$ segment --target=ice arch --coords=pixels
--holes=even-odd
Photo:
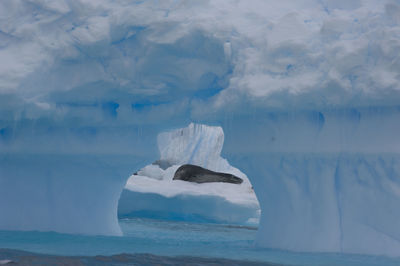
[[[237,117],[219,121],[225,132],[226,140],[222,153],[228,160],[248,173],[254,186],[262,211],[258,243],[262,246],[304,251],[354,252],[359,253],[399,255],[399,233],[397,223],[400,214],[399,205],[399,142],[400,126],[397,122],[400,118],[400,109],[396,107],[382,107],[317,111],[279,112],[265,112],[259,115]],[[132,169],[149,164],[157,155],[155,143],[148,141],[142,150],[134,156],[67,155],[3,154],[1,158],[1,176],[0,197],[2,217],[0,221],[1,229],[16,230],[50,230],[73,233],[115,234],[119,232],[116,215],[117,201],[126,177]],[[151,136],[155,139],[158,131],[151,127],[142,127],[142,136]],[[147,140],[135,131],[135,141]],[[108,132],[110,138],[119,138],[120,134]]]
[[[251,176],[263,213],[258,243],[263,246],[303,251],[325,251],[399,255],[399,155],[400,151],[399,134],[399,6],[393,1],[358,1],[354,4],[335,3],[331,1],[251,1],[232,1],[168,2],[155,6],[149,1],[101,1],[101,5],[95,7],[92,1],[1,1],[0,57],[3,63],[0,69],[0,230],[50,230],[72,233],[117,234],[116,204],[125,179],[131,171],[150,163],[157,157],[156,135],[162,131],[187,125],[191,121],[222,126],[227,137],[222,156]]]

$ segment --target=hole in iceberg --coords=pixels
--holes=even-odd
[[[245,174],[233,166],[225,159],[220,156],[224,140],[223,128],[219,127],[191,123],[188,127],[159,134],[157,139],[160,156],[157,160],[134,173],[129,178],[119,200],[118,213],[119,218],[146,218],[203,223],[217,223],[258,226],[260,215],[260,207],[251,183]]]

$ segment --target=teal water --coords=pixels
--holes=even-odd
[[[53,232],[21,231],[0,231],[0,248],[16,249],[46,254],[61,255],[80,255],[84,256],[103,255],[110,255],[124,253],[134,254],[139,253],[147,253],[165,256],[177,256],[181,255],[205,257],[212,257],[271,262],[295,265],[400,265],[400,258],[391,258],[380,256],[372,256],[326,253],[299,253],[280,250],[257,248],[254,243],[257,228],[215,224],[202,224],[145,219],[120,219],[120,223],[124,236],[119,237],[109,236],[91,236],[62,234]]]

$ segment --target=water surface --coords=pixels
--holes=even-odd
[[[327,253],[301,253],[270,249],[259,248],[255,246],[254,241],[257,232],[256,228],[252,227],[217,224],[201,224],[182,222],[145,219],[135,218],[137,219],[121,219],[120,223],[124,236],[119,237],[111,236],[93,236],[62,234],[53,232],[21,231],[0,231],[0,248],[15,249],[45,254],[69,256],[91,256],[102,255],[107,256],[124,253],[131,254],[151,254],[161,256],[186,256],[208,258],[222,258],[240,260],[247,260],[263,262],[269,262],[290,265],[400,265],[400,258],[391,258],[379,256],[356,255]]]

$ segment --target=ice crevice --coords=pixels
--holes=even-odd
[[[338,174],[339,166],[339,159],[337,162],[337,163],[334,175],[334,183],[335,189],[336,199],[338,214],[339,223],[340,245],[340,250],[342,253],[343,249],[343,237],[342,218],[342,212],[340,194],[340,182]]]

